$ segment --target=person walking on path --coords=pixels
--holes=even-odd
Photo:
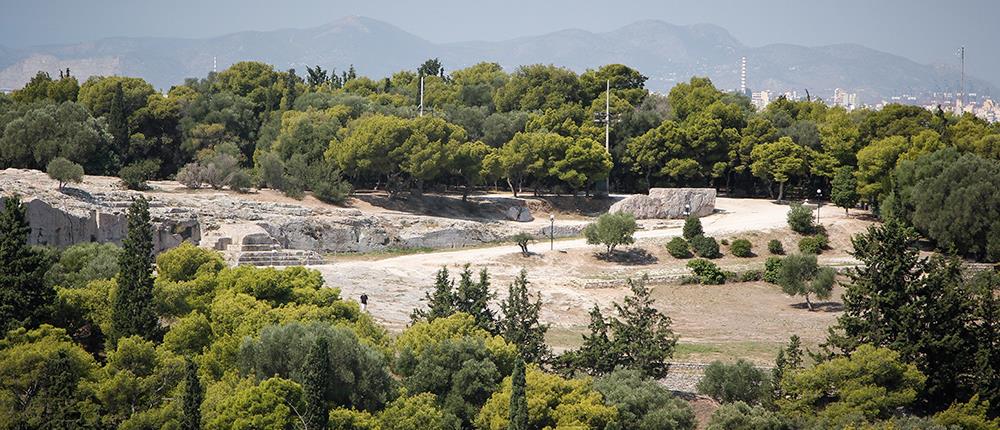
[[[367,307],[368,297],[366,293],[362,293],[363,294],[360,296],[361,310],[366,313]]]

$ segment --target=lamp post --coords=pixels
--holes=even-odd
[[[684,207],[684,214],[685,218],[686,218],[690,217],[691,209],[691,207],[689,203],[686,203]]]
[[[822,190],[817,188],[816,192],[817,198],[816,202],[817,206],[816,215],[816,223],[818,226],[820,219],[820,212],[821,202]]]
[[[554,250],[554,214],[550,214],[550,250]]]

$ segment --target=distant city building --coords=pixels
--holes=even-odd
[[[771,100],[770,92],[763,90],[765,91],[752,92],[751,97],[751,104],[759,111],[765,109]]]
[[[739,93],[747,97],[752,97],[752,92],[749,86],[749,80],[747,68],[747,59],[744,55],[742,58],[741,56],[740,77],[740,86]]]
[[[833,99],[833,105],[836,106],[842,107],[849,111],[854,110],[857,106],[857,93],[850,93],[840,88],[836,88],[834,92]]]

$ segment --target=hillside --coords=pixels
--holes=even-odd
[[[891,95],[921,91],[952,91],[960,78],[956,71],[918,63],[895,55],[852,44],[809,47],[781,43],[749,48],[719,26],[705,24],[680,26],[658,21],[640,21],[603,34],[573,29],[503,41],[436,44],[387,23],[364,17],[347,17],[323,26],[304,29],[287,29],[265,32],[249,31],[202,39],[148,38],[112,38],[74,44],[38,46],[20,49],[0,46],[0,88],[19,88],[38,70],[55,71],[69,67],[77,77],[111,74],[141,76],[163,90],[190,77],[201,77],[213,69],[213,59],[220,69],[240,60],[257,60],[267,62],[283,69],[315,65],[342,70],[353,64],[363,76],[382,77],[400,70],[411,69],[427,58],[440,57],[449,71],[484,61],[496,61],[509,70],[519,65],[541,63],[562,65],[578,72],[607,63],[623,63],[639,69],[650,78],[648,85],[653,91],[664,91],[693,75],[709,76],[721,88],[737,87],[739,56],[749,57],[751,87],[760,90],[809,89],[811,93],[826,98],[838,87],[858,92],[862,102],[874,102]],[[968,79],[969,91],[989,94],[997,92],[995,86],[983,80]]]

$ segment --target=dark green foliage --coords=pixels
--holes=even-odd
[[[22,325],[31,327],[39,323],[47,312],[47,306],[54,300],[54,290],[44,282],[44,275],[50,263],[43,253],[28,246],[27,241],[31,230],[27,218],[26,207],[22,204],[19,196],[15,195],[0,199],[0,261],[0,308],[0,330],[4,332]]]
[[[82,166],[62,157],[56,157],[49,162],[46,168],[46,171],[49,177],[57,181],[59,190],[62,190],[66,184],[71,182],[76,183],[81,182],[84,174],[84,170]]]
[[[458,339],[450,339],[425,347],[415,358],[410,351],[402,351],[396,364],[399,373],[403,378],[403,384],[410,393],[428,392],[436,395],[441,408],[458,417],[468,426],[475,417],[481,407],[498,388],[503,376],[497,360],[490,352],[482,339],[468,336]]]
[[[697,423],[692,408],[684,401],[674,397],[667,388],[636,370],[618,370],[594,381],[594,386],[604,397],[605,403],[618,409],[621,430],[658,430],[662,429],[693,430]]]
[[[769,283],[777,284],[779,280],[779,274],[782,261],[782,258],[778,257],[769,257],[765,262],[765,268],[763,278],[763,280]]]
[[[329,362],[332,367],[325,392],[329,403],[333,405],[373,411],[377,410],[387,403],[394,388],[394,382],[388,370],[385,356],[373,347],[361,341],[351,329],[323,323],[293,323],[269,326],[262,329],[258,338],[245,338],[239,349],[239,362],[244,374],[254,375],[258,381],[276,376],[304,383],[307,372],[306,364],[310,349],[314,348],[317,338],[325,338],[328,345]]]
[[[547,359],[549,355],[549,349],[545,342],[545,336],[549,325],[539,322],[539,313],[542,304],[539,294],[532,303],[527,287],[529,283],[527,279],[527,272],[523,269],[508,288],[508,297],[500,305],[503,316],[499,323],[499,332],[507,342],[517,346],[524,361],[531,363],[538,363]]]
[[[198,364],[189,358],[186,365],[185,388],[182,399],[183,405],[183,417],[181,427],[182,430],[201,430],[201,410],[203,397],[201,384],[198,375]]]
[[[768,252],[774,255],[783,255],[784,253],[782,242],[776,239],[773,239],[768,242],[767,248],[768,247]]]
[[[696,236],[690,240],[691,247],[699,257],[712,259],[722,257],[718,243],[714,238],[705,236]]]
[[[1000,161],[980,157],[973,154],[961,154],[953,148],[948,148],[899,165],[895,173],[898,183],[898,191],[892,196],[896,201],[892,214],[910,222],[919,231],[943,250],[988,261],[1000,261],[1000,216],[994,215],[1000,213]]]
[[[672,256],[679,259],[683,259],[690,258],[692,255],[690,251],[688,242],[682,237],[675,237],[670,240],[666,246],[669,253]]]
[[[703,259],[695,259],[688,262],[687,266],[700,280],[702,284],[711,285],[720,285],[725,283],[726,279],[725,273],[715,264],[710,261]]]
[[[317,336],[306,357],[302,372],[302,384],[305,403],[304,421],[307,429],[326,430],[328,417],[328,402],[331,380],[331,369],[329,345],[325,337]]]
[[[160,166],[158,160],[147,159],[142,161],[135,162],[125,166],[118,172],[119,176],[126,187],[132,190],[144,190],[148,188],[146,182],[154,178]]]
[[[112,309],[112,339],[136,335],[149,339],[159,338],[159,326],[158,319],[154,312],[153,297],[153,280],[152,276],[153,258],[152,228],[150,222],[148,201],[140,196],[130,206],[127,216],[127,235],[123,242],[122,252],[119,258],[119,273],[117,279],[117,287]]]
[[[903,360],[914,363],[928,378],[921,396],[921,409],[933,411],[953,402],[969,398],[975,392],[990,396],[991,413],[998,411],[993,404],[1000,386],[994,371],[984,371],[982,365],[988,357],[995,357],[998,327],[995,295],[976,293],[975,283],[963,277],[960,260],[941,257],[921,258],[916,247],[916,232],[891,219],[884,225],[871,227],[853,239],[854,255],[863,264],[849,272],[850,281],[843,296],[844,311],[827,341],[827,346],[846,352],[854,351],[862,342],[890,348],[899,352]],[[972,379],[960,375],[978,375]]]
[[[612,254],[618,245],[628,245],[634,242],[634,232],[638,229],[634,216],[631,214],[623,212],[611,213],[601,215],[595,222],[587,226],[583,232],[588,244],[601,244],[606,246],[606,254]]]
[[[671,320],[654,307],[654,303],[644,278],[637,281],[630,278],[627,282],[632,294],[624,298],[624,303],[614,305],[619,316],[610,323],[615,336],[615,342],[621,354],[620,362],[623,367],[638,370],[645,376],[657,379],[664,377],[669,369],[668,359],[672,357],[677,338],[670,328]]]
[[[512,374],[512,392],[511,392],[509,421],[508,430],[528,430],[528,408],[526,390],[526,379],[525,364],[523,360],[519,359],[515,363],[514,370]]]
[[[470,266],[465,264],[453,297],[455,310],[471,315],[479,327],[491,333],[496,333],[496,317],[489,307],[490,302],[495,298],[495,294],[490,290],[490,281],[489,274],[486,268],[482,268],[479,273],[478,280],[474,279]]]
[[[734,403],[724,404],[714,411],[709,420],[707,430],[792,430],[797,428],[780,415],[761,406],[751,406],[743,402],[738,401]]]
[[[568,352],[561,356],[561,364],[567,367],[570,374],[576,371],[583,371],[593,375],[603,375],[613,371],[618,364],[618,356],[617,345],[611,340],[608,323],[596,303],[590,312],[589,335],[583,335],[583,343],[578,350]]]
[[[431,76],[444,75],[444,69],[442,64],[438,58],[434,58],[427,60],[418,67],[417,72],[419,76]]]
[[[110,111],[107,115],[108,130],[112,138],[112,143],[114,148],[114,152],[121,161],[129,147],[130,139],[130,134],[128,124],[128,116],[131,112],[127,112],[123,88],[121,83],[117,83],[114,88],[113,96],[110,107]]]
[[[58,258],[45,275],[46,283],[51,286],[59,286],[67,288],[84,288],[89,281],[100,279],[110,279],[119,272],[118,262],[122,249],[113,243],[82,243],[68,247],[61,252]]]
[[[314,196],[318,199],[324,202],[334,204],[341,204],[346,201],[351,191],[351,187],[349,183],[344,181],[339,170],[331,163],[325,162],[313,167],[315,173],[311,187]]]
[[[228,185],[233,191],[240,193],[244,193],[248,192],[253,182],[251,176],[243,169],[235,171],[229,178]]]
[[[750,241],[746,239],[737,239],[732,242],[730,249],[731,253],[735,256],[744,258],[753,257],[754,255],[752,251],[752,245]]]
[[[845,209],[845,213],[849,213],[849,209],[856,206],[860,198],[857,189],[858,185],[854,173],[854,169],[850,166],[842,166],[837,171],[832,181],[831,200],[837,206]]]
[[[785,293],[792,296],[799,295],[804,296],[808,309],[812,311],[813,307],[809,297],[811,294],[821,299],[829,298],[835,279],[835,273],[832,268],[818,266],[816,256],[812,254],[792,254],[783,259],[778,270],[777,282]]]
[[[759,281],[763,280],[764,275],[763,271],[759,270],[748,270],[741,273],[739,277],[739,282],[752,282]]]
[[[812,234],[815,230],[815,226],[813,222],[813,211],[809,208],[799,203],[792,203],[787,218],[789,227],[794,231],[801,234]]]
[[[682,232],[684,239],[691,240],[696,237],[704,235],[702,224],[700,218],[692,216],[693,217],[688,217],[685,221]]]
[[[435,283],[432,291],[425,293],[425,299],[428,309],[415,309],[411,315],[411,320],[415,322],[420,320],[433,321],[434,319],[446,317],[451,315],[456,312],[455,303],[454,281],[450,279],[449,273],[446,267],[442,267],[437,273],[435,279]]]
[[[828,240],[827,236],[820,234],[801,238],[798,243],[799,251],[804,254],[808,254],[817,255],[821,254],[823,250],[827,248],[828,244]]]
[[[771,382],[764,371],[755,367],[749,362],[740,359],[732,364],[727,364],[720,361],[714,361],[705,369],[703,377],[697,386],[699,393],[705,394],[722,403],[742,402],[753,405],[766,403],[770,396]]]

